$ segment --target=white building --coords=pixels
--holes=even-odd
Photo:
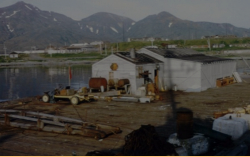
[[[233,72],[236,72],[236,62],[230,59],[226,59],[204,55],[196,51],[191,49],[177,48],[168,49],[148,48],[143,48],[135,53],[131,52],[119,52],[111,55],[99,61],[92,65],[92,77],[104,77],[109,82],[110,79],[129,79],[131,86],[131,93],[134,95],[138,87],[144,86],[147,80],[149,79],[158,86],[158,89],[173,89],[175,86],[179,90],[190,92],[198,92],[206,90],[206,89],[216,87],[216,79],[232,76]],[[119,66],[117,70],[113,70],[109,67],[115,63]]]
[[[135,94],[138,87],[139,87],[143,86],[146,82],[150,81],[155,82],[156,75],[159,79],[163,77],[163,64],[161,61],[142,53],[139,54],[132,51],[130,52],[118,52],[111,55],[99,61],[92,65],[92,77],[101,77],[105,78],[108,82],[112,79],[129,79],[130,85],[130,90],[131,94]],[[111,65],[114,64],[118,65],[118,68],[116,70],[112,70]]]
[[[93,41],[95,42],[92,42],[89,44],[94,46],[95,45],[102,45],[103,43],[103,41]]]
[[[11,52],[9,55],[10,58],[18,58],[18,53],[16,52]]]
[[[203,91],[209,88],[216,87],[216,80],[223,77],[232,76],[232,73],[236,71],[236,62],[232,60],[209,56],[204,55],[191,49],[183,49],[179,48],[173,49],[162,49],[146,48],[142,48],[136,53],[146,54],[159,60],[164,63],[163,72],[163,84],[172,89],[175,85],[179,90],[188,91]]]
[[[97,51],[95,52],[99,51],[99,48],[97,48],[87,43],[80,43],[76,44],[73,44],[68,47],[67,48],[67,52],[72,53],[87,52],[92,52]]]

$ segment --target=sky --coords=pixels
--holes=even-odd
[[[27,3],[31,4],[37,7],[42,10],[51,11],[63,14],[75,20],[80,20],[98,12],[107,12],[131,18],[133,20],[138,21],[150,15],[157,14],[163,11],[166,11],[181,19],[185,20],[196,21],[194,22],[202,21],[220,23],[230,23],[235,26],[245,28],[250,28],[250,17],[249,19],[250,11],[249,7],[250,5],[250,0],[22,0]],[[0,0],[0,8],[8,6],[20,1],[20,0]]]

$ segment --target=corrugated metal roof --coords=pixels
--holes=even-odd
[[[216,57],[203,55],[202,57],[202,55],[198,56],[200,55],[194,56],[196,55],[192,56],[180,57],[177,59],[186,60],[193,61],[195,62],[208,63],[223,61],[231,61],[229,60],[233,61],[232,59],[228,59]]]
[[[196,51],[192,49],[182,48],[166,49],[162,49],[148,48],[146,49],[162,56],[166,58],[174,58],[184,60],[194,61],[195,62],[208,63],[222,61],[230,60],[232,59],[218,58],[220,57],[207,56]]]
[[[122,58],[135,64],[140,64],[155,63],[162,63],[162,61],[156,59],[148,55],[141,53],[136,53],[135,51],[135,58],[131,58],[130,53],[131,52],[118,52],[114,53],[114,54]]]

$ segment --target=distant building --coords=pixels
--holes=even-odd
[[[90,52],[99,51],[99,48],[95,47],[92,45],[85,43],[81,44],[83,43],[79,43],[77,44],[73,44],[68,47],[67,48],[67,52],[72,53],[86,52]]]
[[[11,52],[9,55],[10,58],[18,58],[18,53],[16,52]]]
[[[99,45],[103,44],[103,41],[93,41],[95,42],[91,42],[90,45],[94,46],[95,45]]]
[[[165,39],[164,38],[154,37],[145,37],[141,38],[128,38],[128,42],[135,41],[165,41]]]
[[[173,44],[169,44],[169,46],[168,44],[166,48],[177,48],[177,45]]]
[[[214,44],[213,43],[212,48],[224,48],[225,46],[225,44]]]
[[[237,36],[235,35],[216,35],[212,36],[202,36],[201,39],[210,39],[208,38],[212,39],[225,38],[237,38]]]
[[[189,47],[193,49],[198,48],[209,48],[208,45],[192,45],[194,46],[191,46]]]
[[[143,48],[158,48],[158,46],[146,46]]]
[[[250,43],[245,43],[247,44],[234,44],[228,45],[231,47],[242,47],[249,48],[250,47]]]

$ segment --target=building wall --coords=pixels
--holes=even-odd
[[[162,56],[143,48],[138,51],[138,53],[144,53],[149,55],[163,62],[164,62],[164,66],[162,70],[163,75],[161,75],[162,83],[166,90],[167,89],[172,89],[176,85],[178,90],[193,91],[200,91],[201,89],[201,73],[200,71],[201,67],[201,63],[191,61],[187,61],[178,59],[170,58],[165,58]]]
[[[92,77],[104,77],[108,81],[110,76],[110,72],[113,72],[114,79],[129,79],[131,85],[130,89],[132,94],[135,94],[137,89],[143,85],[144,83],[144,78],[139,78],[139,70],[138,72],[139,67],[142,67],[142,72],[147,71],[149,71],[149,78],[154,81],[154,77],[155,77],[154,73],[156,68],[156,63],[148,64],[143,64],[137,65],[119,57],[115,55],[110,55],[104,59],[92,65]],[[160,69],[158,75],[159,73],[159,78],[162,78],[163,74],[163,63],[159,63]],[[118,68],[116,71],[112,71],[110,67],[112,63],[116,63],[118,64]],[[161,83],[160,82],[159,86],[163,84]]]
[[[136,87],[136,65],[117,56],[112,54],[112,55],[109,56],[92,65],[92,77],[102,77],[106,78],[107,82],[109,80],[109,76],[110,72],[113,72],[114,79],[129,79],[131,86],[131,93],[134,94],[137,88]],[[112,71],[110,67],[112,63],[116,63],[118,64],[118,68],[116,71]]]
[[[10,54],[9,57],[12,58],[18,58],[18,54]]]
[[[178,90],[191,91],[200,91],[201,89],[201,63],[171,58],[165,58],[164,64],[165,62],[164,69],[164,83],[167,87],[169,89],[173,89],[174,85],[175,87],[176,85]]]
[[[234,61],[224,61],[220,62],[216,62],[209,64],[203,64],[201,67],[201,78],[202,90],[207,90],[205,89],[216,87],[216,79],[225,77],[230,76],[232,76],[232,73],[236,71],[236,62]]]

